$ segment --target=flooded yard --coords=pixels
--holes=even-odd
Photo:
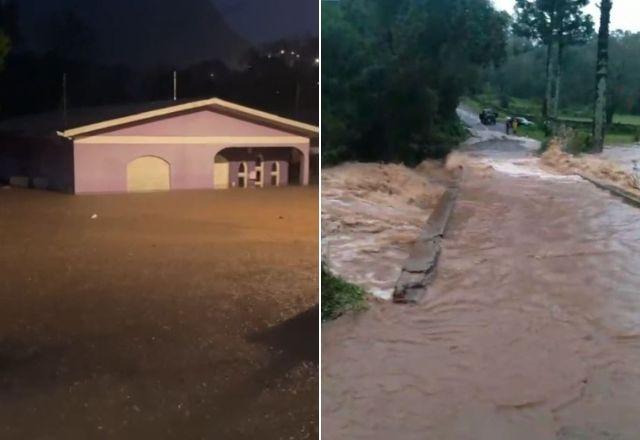
[[[317,187],[255,190],[205,191],[123,195],[77,196],[16,189],[0,189],[0,439],[248,439],[313,438],[317,437],[318,271]]]

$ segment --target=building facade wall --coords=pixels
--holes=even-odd
[[[130,126],[122,126],[74,140],[74,159],[75,193],[123,192],[127,190],[127,180],[126,171],[128,163],[142,156],[157,156],[170,164],[171,189],[200,189],[213,188],[213,165],[215,156],[222,151],[229,162],[230,188],[237,180],[240,162],[246,161],[250,173],[254,170],[259,153],[265,162],[265,186],[269,185],[267,167],[276,160],[280,166],[280,185],[289,184],[291,156],[301,157],[298,164],[301,184],[309,184],[309,139],[288,132],[212,111],[201,110],[175,115]],[[300,154],[291,155],[292,149]],[[250,182],[248,186],[255,186],[255,182]]]
[[[210,110],[202,109],[182,114],[172,115],[159,119],[135,124],[130,126],[119,127],[100,133],[100,136],[158,136],[162,137],[173,136],[189,136],[193,137],[216,136],[245,137],[249,136],[274,137],[293,136],[289,132],[251,122]]]
[[[236,182],[239,163],[246,160],[250,172],[255,169],[255,161],[259,153],[263,155],[266,170],[268,164],[276,161],[280,162],[281,178],[281,185],[289,184],[288,173],[288,157],[292,148],[298,149],[302,155],[308,157],[308,143],[287,146],[275,145],[247,145],[231,147],[227,144],[211,145],[176,144],[86,144],[76,142],[74,146],[75,190],[76,194],[87,193],[127,192],[127,164],[140,157],[149,156],[159,157],[170,164],[171,182],[171,189],[204,189],[213,188],[213,167],[215,156],[221,152],[229,161],[230,182]],[[252,149],[251,153],[246,152],[247,147]],[[308,184],[308,171],[306,181],[301,184]],[[265,179],[269,176],[267,171]],[[249,186],[255,186],[251,182]]]

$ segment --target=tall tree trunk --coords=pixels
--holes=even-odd
[[[546,69],[546,85],[545,96],[543,106],[543,116],[545,120],[549,117],[551,104],[552,92],[552,61],[553,45],[551,41],[547,46]]]
[[[561,42],[558,44],[557,55],[557,60],[555,68],[555,92],[553,98],[552,114],[555,119],[559,116],[559,107],[561,86],[563,63],[563,52],[564,48]]]
[[[554,92],[557,57],[557,50],[559,39],[557,27],[557,19],[558,17],[557,12],[554,8],[551,18],[551,32],[550,39],[547,51],[546,94],[545,95],[545,119],[556,117],[553,113],[554,105]],[[552,125],[555,131],[555,120]]]
[[[604,147],[604,142],[606,122],[607,95],[608,77],[609,47],[609,33],[610,17],[612,6],[612,0],[601,0],[600,10],[601,10],[598,44],[596,78],[596,87],[594,111],[593,140],[593,148],[595,152],[601,152]]]

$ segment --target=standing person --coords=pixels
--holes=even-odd
[[[512,127],[512,119],[511,117],[507,117],[506,122],[506,134],[508,135],[510,134],[510,130]]]
[[[513,134],[516,135],[517,135],[518,124],[518,120],[517,118],[513,118],[512,123]]]

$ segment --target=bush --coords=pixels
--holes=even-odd
[[[359,310],[365,307],[365,300],[366,294],[364,290],[359,287],[349,283],[331,273],[323,263],[321,271],[321,276],[322,320],[325,321],[337,318],[344,313],[350,310]]]
[[[573,130],[568,133],[566,143],[566,151],[571,154],[580,154],[588,152],[592,150],[593,146],[593,140],[591,135],[587,133],[574,131]]]

